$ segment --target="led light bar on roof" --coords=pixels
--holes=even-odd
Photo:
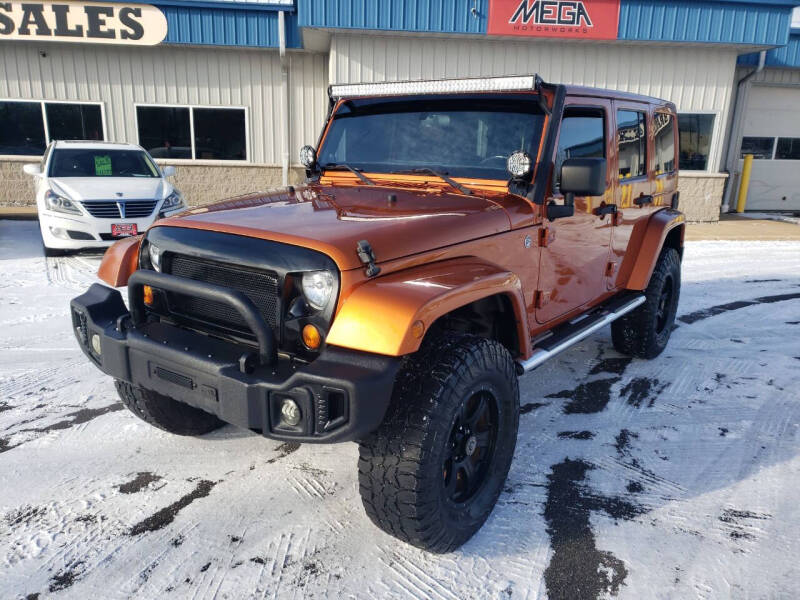
[[[478,78],[432,80],[372,83],[342,84],[334,84],[329,87],[329,94],[331,98],[370,96],[384,96],[418,94],[456,93],[465,92],[512,91],[533,90],[537,88],[537,75],[524,75],[522,76],[510,76]]]

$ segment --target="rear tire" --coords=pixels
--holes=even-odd
[[[212,414],[176,401],[168,397],[120,380],[115,380],[115,386],[119,396],[124,405],[139,418],[153,426],[176,435],[187,436],[196,436],[205,434],[222,427],[225,423]]]
[[[514,454],[519,418],[519,388],[513,360],[507,350],[497,342],[471,335],[448,333],[424,344],[418,353],[410,357],[398,376],[389,410],[380,428],[359,444],[359,484],[364,509],[375,525],[396,538],[423,549],[439,553],[449,552],[461,546],[477,532],[491,513],[502,490]]]
[[[672,248],[665,248],[661,253],[645,293],[646,301],[632,312],[612,323],[612,341],[617,352],[640,358],[651,359],[661,354],[666,347],[672,332],[679,300],[681,281],[681,264],[678,252]]]

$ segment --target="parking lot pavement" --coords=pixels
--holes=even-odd
[[[522,412],[516,456],[505,491],[485,527],[458,552],[438,557],[403,545],[372,527],[362,509],[356,484],[356,445],[321,446],[281,444],[229,427],[199,439],[174,437],[145,425],[121,408],[112,384],[81,355],[70,331],[68,300],[94,281],[99,255],[44,259],[35,222],[0,222],[0,597],[35,595],[80,598],[401,597],[446,599],[481,598],[651,598],[793,598],[800,582],[800,504],[800,242],[692,242],[687,245],[678,326],[665,353],[656,361],[631,360],[614,353],[607,330],[521,379]]]

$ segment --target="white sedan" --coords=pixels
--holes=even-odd
[[[26,164],[23,172],[35,176],[36,196],[40,227],[46,255],[56,255],[68,250],[106,247],[118,239],[143,232],[158,218],[171,215],[184,209],[185,205],[182,195],[166,178],[175,174],[175,168],[170,166],[159,168],[149,154],[139,146],[132,144],[78,141],[53,141],[48,147],[40,164]]]

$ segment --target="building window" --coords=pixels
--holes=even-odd
[[[775,158],[779,160],[800,160],[800,138],[779,138],[778,140]]]
[[[754,155],[754,159],[765,160],[772,160],[775,142],[775,138],[771,137],[744,137],[742,141],[741,152],[741,159],[750,154]]]
[[[617,110],[617,131],[619,174],[620,179],[644,176],[647,174],[647,158],[646,153],[647,145],[646,122],[646,114],[642,112],[629,110]]]
[[[99,105],[85,104],[45,103],[45,110],[49,135],[50,140],[104,140],[101,109]]]
[[[87,140],[104,140],[103,114],[100,104],[32,101],[16,101],[0,100],[0,155],[26,155],[33,156],[43,154],[49,141],[82,139]]]
[[[27,102],[1,101],[0,106],[0,154],[9,155],[39,155],[43,153],[47,144],[42,117],[41,103],[37,102]]]
[[[137,106],[136,110],[139,144],[157,158],[220,160],[247,160],[247,137],[245,108],[219,108],[152,106]]]
[[[137,115],[138,135],[139,145],[146,149],[155,158],[167,158],[192,159],[190,108],[137,106],[136,111]]]
[[[715,117],[713,114],[678,114],[680,140],[680,155],[679,168],[683,170],[691,170],[704,171],[708,169]]]
[[[673,115],[662,113],[655,113],[654,117],[655,141],[656,175],[659,175],[675,171],[675,146],[674,119]]]

